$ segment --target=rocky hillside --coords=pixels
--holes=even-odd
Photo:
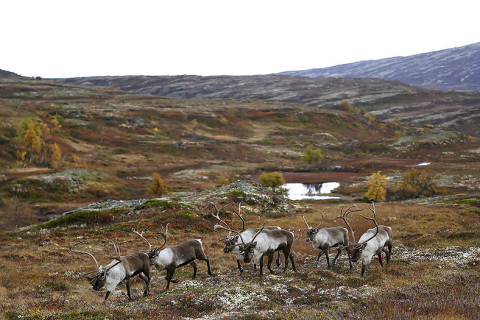
[[[298,103],[313,106],[331,108],[343,100],[347,99],[356,104],[366,104],[386,98],[392,98],[399,95],[409,93],[422,93],[427,91],[417,87],[413,87],[397,81],[391,81],[380,79],[354,79],[314,78],[274,75],[252,76],[211,76],[207,77],[187,75],[179,76],[128,76],[106,77],[90,77],[63,79],[57,79],[58,81],[85,86],[96,86],[109,87],[141,94],[156,95],[178,98],[225,99],[243,100],[247,99],[264,100],[275,100],[293,103]]]
[[[413,85],[430,88],[449,90],[461,90],[480,91],[480,42],[466,46],[419,54],[405,57],[395,57],[377,60],[363,61],[323,68],[295,71],[290,71],[284,72],[281,74],[290,75],[303,76],[315,78],[326,77],[344,78],[348,77],[365,78],[380,78],[401,81]]]
[[[455,129],[471,135],[478,135],[480,121],[480,93],[468,92],[449,92],[422,88],[405,84],[401,82],[383,79],[343,78],[314,78],[279,75],[249,76],[214,76],[208,77],[183,75],[184,76],[129,76],[73,78],[56,80],[76,85],[109,87],[144,94],[180,98],[253,100],[274,100],[323,108],[336,109],[340,102],[347,100],[355,106],[374,113],[381,119],[389,121],[398,119],[406,123],[426,124]]]
[[[18,79],[22,78],[22,77],[15,73],[8,71],[0,69],[0,80],[1,78],[6,79]]]

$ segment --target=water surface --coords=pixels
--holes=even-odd
[[[288,195],[289,199],[294,200],[317,200],[334,199],[338,199],[341,197],[330,195],[332,191],[340,186],[340,183],[336,182],[326,182],[322,183],[288,183],[283,186],[288,190]]]

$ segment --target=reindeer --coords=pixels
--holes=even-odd
[[[352,262],[362,261],[361,275],[363,278],[366,267],[371,261],[375,254],[378,256],[380,265],[383,267],[383,263],[381,255],[382,251],[386,253],[387,266],[390,263],[391,253],[393,242],[393,235],[391,227],[377,224],[376,219],[375,207],[373,203],[369,209],[373,214],[373,218],[367,217],[362,215],[363,218],[374,222],[375,228],[368,229],[360,238],[358,244],[355,240],[354,234],[352,230],[352,235],[354,243],[350,244],[353,248],[352,257]]]
[[[120,250],[115,242],[110,240],[114,246],[116,254],[115,256],[110,256],[108,257],[114,260],[104,267],[99,265],[94,255],[86,251],[82,251],[74,249],[78,244],[85,242],[83,241],[75,243],[70,249],[69,254],[76,253],[89,255],[95,261],[96,270],[91,272],[86,273],[81,276],[85,276],[89,274],[96,273],[96,275],[92,277],[87,277],[88,281],[92,284],[94,290],[99,291],[102,287],[106,286],[107,290],[104,300],[104,303],[120,282],[125,281],[129,300],[131,300],[130,283],[130,278],[138,274],[145,283],[144,297],[149,294],[150,272],[150,262],[148,256],[144,253],[139,252],[130,254],[126,256],[120,256]]]
[[[239,235],[242,243],[239,245],[239,249],[245,263],[251,262],[257,264],[260,260],[260,272],[259,277],[263,276],[263,256],[268,256],[267,267],[272,274],[276,274],[271,268],[271,264],[273,260],[273,255],[275,251],[281,251],[284,253],[285,261],[283,272],[285,272],[288,266],[288,258],[291,261],[293,270],[297,272],[295,265],[293,256],[291,250],[294,240],[294,234],[289,231],[281,229],[271,230],[265,230],[264,225],[254,236],[248,243],[244,241],[240,233],[234,230],[229,230]],[[226,229],[225,227],[219,226],[220,227]]]
[[[205,254],[203,249],[202,242],[200,239],[189,240],[174,246],[169,247],[162,249],[165,245],[167,240],[168,223],[164,230],[166,231],[162,235],[164,239],[164,243],[159,247],[152,250],[152,246],[148,240],[143,235],[144,229],[141,233],[134,229],[133,232],[141,237],[148,245],[148,252],[147,254],[151,265],[154,265],[158,271],[167,270],[166,281],[167,279],[167,285],[164,291],[168,290],[171,282],[176,283],[179,279],[173,279],[173,276],[176,269],[189,263],[193,267],[194,271],[192,279],[195,279],[197,271],[197,265],[194,260],[199,260],[206,261],[209,276],[214,276],[211,270],[209,259]]]
[[[244,270],[240,263],[243,257],[239,249],[241,242],[240,238],[238,234],[232,236],[230,231],[227,237],[219,240],[225,244],[223,251],[225,254],[232,252],[235,254],[237,262],[237,266],[241,274]],[[238,212],[233,210],[236,215],[241,219],[242,223],[242,229],[240,233],[244,241],[250,241],[253,237],[260,229],[248,228],[250,229],[245,229],[245,221],[242,215],[240,214],[241,210],[241,201],[238,206]],[[230,204],[225,205],[219,210],[216,205],[212,203],[216,211],[216,215],[211,213],[228,231],[230,228],[227,223],[220,218],[219,213],[222,209]],[[277,267],[281,267],[280,251],[278,253],[276,261]],[[280,227],[276,226],[268,226],[264,228],[267,230],[272,230],[281,229]],[[253,264],[255,274],[257,272],[256,264]],[[215,227],[214,225],[214,230],[220,226]]]
[[[335,264],[343,249],[347,251],[350,267],[352,269],[351,257],[349,247],[349,234],[347,229],[342,227],[319,228],[320,224],[315,227],[311,227],[302,215],[304,221],[307,226],[307,235],[305,239],[306,242],[312,242],[313,248],[321,250],[313,267],[317,267],[321,256],[325,254],[328,269],[331,269]],[[338,252],[330,265],[329,255],[328,251],[332,248],[337,248]],[[345,212],[342,211],[340,218],[346,219],[344,218],[351,212],[349,207]],[[332,220],[338,219],[337,217]],[[321,213],[323,218],[323,213]]]

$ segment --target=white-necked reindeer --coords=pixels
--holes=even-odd
[[[272,274],[276,273],[271,268],[271,264],[273,260],[273,256],[276,251],[280,251],[284,253],[285,261],[283,272],[285,272],[288,266],[289,258],[291,262],[293,270],[297,272],[295,265],[293,255],[291,252],[294,240],[294,234],[289,231],[281,229],[265,230],[264,226],[257,232],[249,242],[245,241],[240,233],[227,227],[219,225],[215,225],[214,228],[221,228],[237,234],[242,243],[238,245],[244,262],[258,264],[260,261],[260,271],[259,276],[263,276],[263,260],[264,256],[268,256],[267,267]]]
[[[74,249],[77,245],[84,241],[75,243],[71,248],[69,252],[70,254],[77,253],[89,255],[95,261],[96,270],[85,274],[83,276],[94,273],[96,273],[95,276],[86,278],[92,285],[94,290],[99,291],[102,287],[106,286],[107,291],[104,299],[104,303],[120,282],[125,281],[126,285],[128,298],[131,300],[130,284],[130,278],[138,274],[145,283],[144,297],[149,294],[150,272],[150,262],[148,256],[144,253],[137,252],[124,256],[120,256],[120,250],[116,244],[116,243],[110,240],[113,244],[115,249],[116,255],[111,257],[114,260],[104,267],[99,265],[94,255],[88,252]]]
[[[149,246],[147,254],[150,260],[150,264],[155,266],[158,271],[167,270],[166,281],[167,279],[167,285],[164,291],[168,290],[171,282],[175,283],[179,281],[172,278],[176,269],[189,263],[193,267],[194,271],[192,279],[195,279],[197,271],[197,265],[194,260],[199,260],[206,261],[209,276],[214,276],[211,270],[208,256],[206,256],[203,249],[202,242],[200,239],[189,240],[181,243],[180,244],[162,249],[165,245],[167,240],[168,223],[162,236],[164,237],[164,243],[159,247],[152,250],[152,247],[149,241],[143,236],[143,231],[139,233],[136,229],[132,231],[141,237]]]
[[[234,210],[232,211],[242,220],[242,229],[239,233],[232,236],[230,231],[227,237],[219,240],[219,241],[223,242],[225,246],[223,250],[224,253],[228,253],[232,252],[235,254],[237,262],[237,266],[241,274],[243,272],[243,268],[240,261],[244,259],[243,255],[240,251],[239,247],[242,243],[240,238],[240,234],[243,240],[244,241],[249,242],[260,229],[256,228],[251,228],[245,229],[245,221],[242,215],[240,214],[241,210],[241,201],[238,206],[238,212]],[[213,202],[212,204],[216,210],[216,214],[210,213],[228,230],[231,230],[227,223],[220,218],[219,214],[222,209],[230,204],[225,205],[219,210]],[[280,251],[278,253],[276,261],[277,267],[281,267]],[[268,230],[277,230],[282,228],[275,226],[266,226],[265,229]],[[253,264],[254,272],[256,272],[256,264]],[[218,224],[216,227],[215,229],[218,228]]]
[[[352,262],[356,262],[360,260],[362,263],[361,276],[364,276],[366,266],[371,263],[373,256],[377,255],[381,266],[383,267],[383,263],[381,254],[383,250],[386,254],[387,265],[390,263],[393,240],[393,233],[391,227],[377,224],[376,219],[375,207],[373,203],[371,208],[369,207],[373,214],[373,218],[367,217],[362,215],[363,218],[374,222],[375,228],[368,229],[365,233],[364,232],[357,243],[355,240],[354,234],[352,230],[352,236],[354,241],[351,245],[352,249]],[[348,221],[344,220],[348,224]]]
[[[347,252],[350,268],[351,270],[352,265],[349,247],[349,231],[343,227],[339,227],[319,228],[321,223],[315,227],[311,227],[303,217],[304,222],[307,226],[307,235],[305,241],[308,242],[312,242],[313,248],[321,250],[317,257],[314,267],[317,267],[321,256],[325,254],[328,269],[334,266],[343,249]],[[328,253],[331,248],[336,248],[338,252],[330,265],[329,253]],[[344,219],[349,213],[354,212],[350,207],[344,212],[342,207],[341,216],[334,218],[333,220],[340,218]],[[323,218],[323,213],[321,213]]]
[[[249,242],[245,242],[240,235],[242,243],[239,247],[244,259],[244,263],[258,263],[260,260],[260,272],[259,276],[263,276],[263,257],[268,256],[267,267],[272,274],[276,273],[271,268],[271,264],[273,260],[273,255],[275,251],[280,251],[284,253],[285,260],[284,273],[287,269],[289,260],[291,261],[293,270],[297,272],[292,252],[291,251],[294,240],[294,233],[283,229],[270,230],[266,230],[262,227]]]

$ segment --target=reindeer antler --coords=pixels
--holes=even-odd
[[[218,224],[215,224],[214,226],[214,230],[216,230],[218,228],[223,229],[229,231],[229,236],[227,237],[230,237],[230,232],[232,232],[238,235],[244,245],[245,243],[241,234],[241,233],[228,227],[225,227]],[[221,239],[218,241],[222,240],[224,239]]]
[[[152,247],[151,243],[143,236],[144,231],[148,230],[146,229],[145,229],[140,232],[138,232],[141,221],[141,219],[138,223],[138,224],[136,229],[132,229],[133,233],[137,234],[139,236],[145,241],[146,241],[149,247],[148,250],[148,252],[150,252]]]
[[[258,235],[264,230],[265,224],[265,222],[262,227],[255,235],[250,242],[250,243],[254,243],[253,242]]]
[[[307,226],[307,229],[310,229],[310,227],[306,220],[305,219],[303,215],[302,217],[304,221]]]
[[[118,246],[114,240],[108,239],[113,245],[115,250],[115,256],[113,256],[105,255],[109,258],[114,259],[118,261],[121,261],[121,257],[120,250]]]
[[[241,219],[242,223],[242,231],[241,231],[242,233],[245,229],[245,220],[241,214],[240,215],[241,206],[241,202],[239,202],[238,207],[238,212],[233,209],[233,212]]]
[[[343,220],[345,222],[351,233],[352,234],[353,242],[356,243],[355,234],[355,233],[346,219],[350,213],[362,211],[364,209],[359,209],[353,210],[351,209],[355,206],[351,206],[344,211],[344,207],[341,208],[341,215],[337,216],[331,220],[335,220],[339,218]]]
[[[162,249],[165,245],[167,241],[168,232],[168,228],[169,224],[168,222],[167,224],[164,228],[164,233],[160,233],[160,235],[164,238],[164,242],[161,246],[154,249],[153,251],[158,251]],[[163,228],[163,225],[162,226]]]
[[[227,223],[221,219],[219,215],[221,210],[222,210],[230,204],[227,204],[218,209],[215,203],[211,202],[210,205],[211,205],[215,208],[216,212],[216,215],[211,212],[210,213],[213,217],[217,219],[223,225],[222,229],[228,230],[229,232],[228,237],[230,237],[230,232],[234,231],[229,227]],[[221,226],[216,224],[215,226],[214,224],[214,229],[215,231],[217,227],[221,227]]]
[[[94,261],[96,266],[96,270],[98,270],[99,266],[99,265],[96,259],[93,254],[90,253],[86,251],[74,250],[74,247],[79,244],[81,243],[85,243],[87,241],[80,241],[76,243],[70,248],[69,252],[70,256],[72,253],[77,253],[86,254],[90,256]],[[86,274],[93,273],[91,272],[90,272]]]
[[[312,228],[310,226],[305,219],[303,215],[302,217],[303,219],[306,224],[308,229]],[[323,212],[320,211],[321,216],[322,214],[322,219],[324,219],[324,215]],[[321,222],[314,228],[314,229],[318,228],[321,224]]]
[[[372,207],[373,208],[369,207],[370,212],[371,210],[373,214],[373,218],[369,217],[368,217],[361,215],[362,217],[368,220],[373,221],[376,227],[376,231],[374,235],[368,239],[362,242],[363,243],[365,243],[369,241],[375,237],[378,233],[379,231],[379,227],[376,221],[376,215],[374,203],[372,201]]]

